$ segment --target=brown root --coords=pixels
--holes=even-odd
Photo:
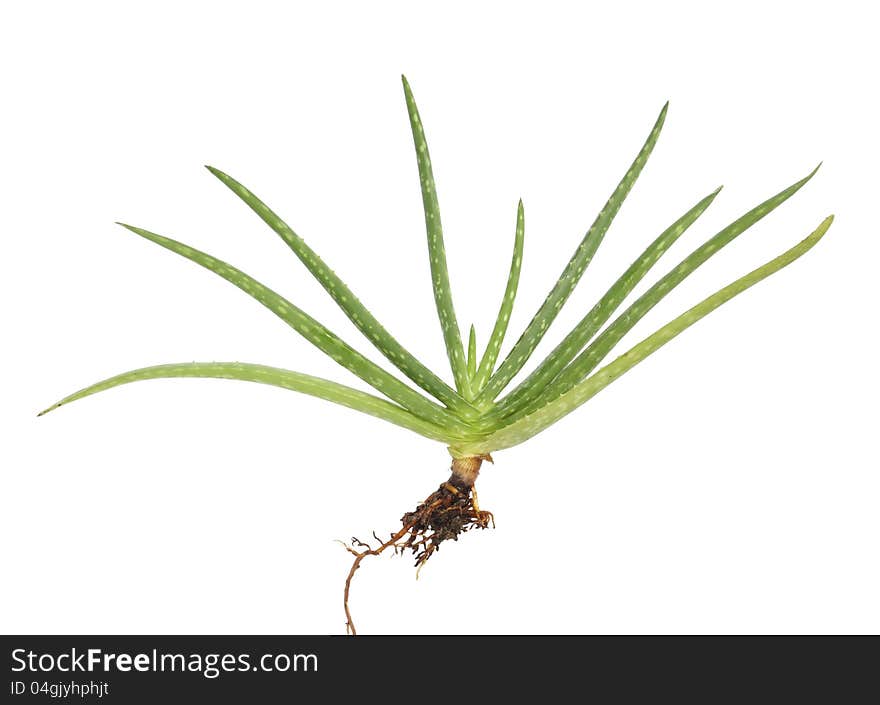
[[[466,464],[454,460],[452,476],[411,512],[407,512],[401,519],[402,527],[384,542],[373,534],[378,544],[375,548],[353,537],[351,545],[344,544],[346,549],[355,557],[345,582],[344,593],[344,605],[347,632],[352,635],[357,634],[349,607],[349,598],[352,579],[362,560],[368,556],[379,555],[387,549],[392,548],[395,554],[403,555],[408,549],[414,555],[417,572],[439,548],[441,543],[448,540],[458,541],[459,535],[475,528],[486,529],[491,524],[494,528],[494,518],[491,512],[480,510],[473,485],[478,474],[480,462],[486,458],[468,458]]]

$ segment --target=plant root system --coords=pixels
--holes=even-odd
[[[417,573],[425,563],[439,548],[441,543],[450,539],[456,541],[460,535],[474,528],[485,529],[494,525],[494,518],[491,512],[480,509],[474,485],[481,461],[485,459],[492,460],[489,456],[454,461],[452,475],[412,511],[405,513],[401,519],[402,527],[383,542],[374,532],[373,537],[378,543],[375,547],[354,537],[345,547],[355,558],[344,585],[344,605],[347,632],[352,635],[357,634],[349,607],[350,588],[353,577],[365,557],[379,555],[391,547],[398,556],[410,551],[414,557]]]

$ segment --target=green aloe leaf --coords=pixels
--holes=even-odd
[[[452,442],[455,436],[443,428],[423,420],[397,405],[375,396],[328,380],[284,369],[240,362],[190,362],[153,366],[134,370],[114,376],[80,390],[62,399],[40,413],[40,416],[59,407],[87,396],[125,384],[137,381],[166,378],[222,378],[262,383],[303,393],[341,405],[384,420],[408,429],[428,438],[446,443]]]
[[[472,385],[472,391],[477,392],[481,391],[493,372],[508,326],[516,295],[521,271],[524,239],[524,210],[522,200],[518,204],[514,247],[506,286],[494,327],[488,342]]]
[[[526,414],[560,396],[583,379],[595,368],[631,328],[661,300],[701,265],[725,246],[788,199],[808,182],[818,170],[818,165],[811,173],[743,215],[696,249],[641,296],[611,324],[567,367],[557,377],[540,395],[534,402],[526,406],[518,413]]]
[[[119,223],[128,230],[184,257],[219,275],[261,303],[335,361],[356,375],[386,396],[418,416],[435,424],[457,429],[463,429],[458,419],[445,409],[425,398],[355,350],[320,323],[286,299],[235,267],[203,252],[177,241],[137,227]]]
[[[481,408],[491,403],[525,364],[577,284],[593,257],[610,225],[641,172],[656,143],[665,120],[668,107],[668,102],[661,111],[646,141],[635,159],[586,234],[558,280],[533,318],[498,370],[494,373],[476,399],[475,404]]]
[[[423,126],[410,86],[404,76],[402,80],[417,160],[426,225],[432,283],[435,301],[448,356],[457,389],[462,393],[468,388],[466,364],[461,336],[453,304],[440,216],[439,206],[428,147]]]
[[[505,416],[514,413],[541,393],[566,365],[574,358],[660,258],[699,217],[713,201],[720,191],[721,187],[701,200],[659,235],[642,253],[610,288],[591,310],[541,364],[516,388],[498,403],[493,416]]]
[[[452,409],[473,415],[473,410],[456,391],[451,388],[416,358],[389,333],[348,287],[303,239],[259,198],[238,181],[215,167],[205,167],[253,210],[264,222],[278,234],[359,330],[387,359],[417,385]]]
[[[467,360],[467,373],[469,385],[469,389],[472,386],[474,377],[476,373],[476,366],[477,352],[475,327],[472,323],[469,333]]]
[[[726,302],[767,277],[793,262],[808,251],[821,239],[832,223],[834,216],[828,216],[811,235],[779,256],[735,281],[707,298],[649,336],[591,376],[576,385],[558,398],[537,410],[492,434],[482,441],[461,446],[461,452],[477,453],[495,451],[514,446],[527,440],[556,422],[583,404],[622,375],[682,332]]]

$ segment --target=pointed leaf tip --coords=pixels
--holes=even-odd
[[[810,181],[815,175],[821,167],[823,162],[820,161],[809,173],[798,182],[798,188],[804,185]]]
[[[58,408],[63,404],[58,402],[44,409],[36,414],[37,418],[41,417]]]
[[[141,229],[135,226],[122,222],[117,221],[116,224],[133,233],[143,236],[143,233]]]
[[[801,181],[802,184],[806,184],[818,171],[821,167],[823,163],[821,160],[809,173],[808,175],[804,177]]]
[[[210,165],[205,165],[205,167],[210,173],[221,181],[228,186],[232,180],[230,176],[223,171],[217,168]]]

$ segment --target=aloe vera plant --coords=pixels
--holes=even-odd
[[[278,234],[366,338],[411,384],[378,366],[299,307],[235,267],[183,243],[132,225],[121,226],[218,274],[264,305],[303,337],[378,392],[370,394],[336,382],[285,369],[240,362],[188,362],[140,368],[105,379],[65,397],[41,413],[104,390],[134,381],[175,377],[207,377],[260,382],[315,396],[384,420],[446,445],[452,457],[450,478],[402,519],[402,526],[385,541],[370,545],[358,541],[346,547],[355,557],[343,589],[348,631],[355,633],[348,600],[352,577],[363,559],[388,549],[412,551],[420,568],[442,542],[472,528],[485,528],[494,522],[492,514],[479,508],[474,485],[483,461],[491,460],[491,453],[521,444],[573,411],[677,335],[727,301],[799,258],[821,239],[834,219],[827,216],[810,235],[783,253],[717,291],[600,368],[614,347],[645,314],[702,264],[801,189],[814,176],[815,170],[733,221],[675,265],[613,320],[621,304],[664,254],[716,199],[720,187],[702,198],[658,235],[546,358],[515,388],[504,394],[514,377],[526,364],[583,275],[654,148],[666,118],[668,104],[663,107],[641,149],[604,205],[540,307],[503,360],[500,356],[517,291],[523,255],[525,216],[521,200],[517,208],[515,234],[508,278],[492,330],[480,355],[473,325],[465,345],[453,303],[438,201],[424,129],[409,83],[402,80],[415,149],[423,203],[434,298],[451,371],[453,385],[425,366],[392,335],[304,240],[250,190],[219,169],[207,168]]]

